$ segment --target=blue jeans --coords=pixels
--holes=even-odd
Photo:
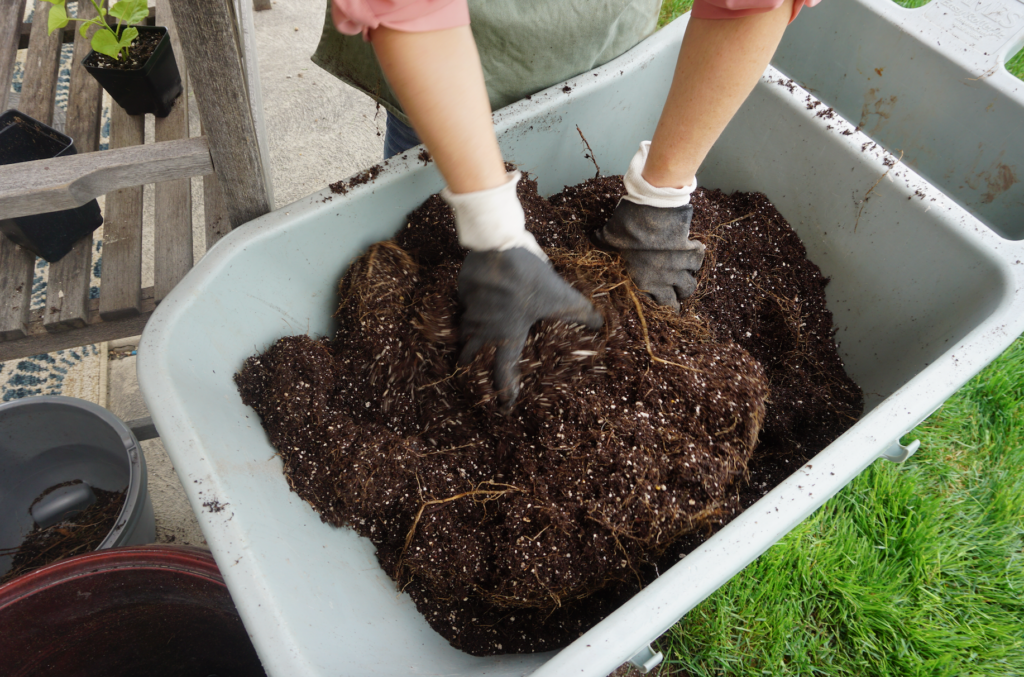
[[[422,143],[418,136],[411,126],[405,124],[395,116],[388,111],[386,121],[386,128],[384,144],[384,159],[388,159]]]

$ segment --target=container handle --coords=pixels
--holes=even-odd
[[[952,55],[966,47],[976,52],[979,60],[991,67],[1000,67],[1008,49],[1020,48],[1020,42],[1024,40],[1024,0],[934,0],[919,10],[920,16],[938,28],[941,33],[951,38],[936,46],[939,50]]]
[[[664,655],[660,652],[655,652],[650,645],[646,645],[628,660],[644,674],[648,673],[661,663]]]
[[[896,439],[880,456],[880,458],[896,463],[903,463],[920,448],[920,440],[914,440],[905,446]]]

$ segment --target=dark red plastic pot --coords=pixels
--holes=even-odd
[[[85,68],[129,115],[152,113],[157,117],[166,117],[172,109],[175,99],[181,94],[183,87],[166,27],[136,26],[140,34],[159,32],[162,36],[154,52],[142,67],[132,70],[119,70],[90,65],[97,52],[92,52],[82,61]]]
[[[171,677],[261,677],[266,676],[211,554],[194,547],[140,546],[99,551],[76,557],[37,570],[0,587],[0,672],[5,677],[107,677],[122,676]]]

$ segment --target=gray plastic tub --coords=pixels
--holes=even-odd
[[[124,503],[114,526],[96,549],[151,543],[155,538],[154,514],[148,490],[145,459],[131,430],[106,409],[85,400],[59,396],[37,396],[0,405],[0,551],[20,545],[35,523],[47,527],[76,514],[96,500],[91,488],[113,491],[126,491]],[[9,571],[13,554],[0,555],[0,574]],[[79,482],[50,492],[35,502],[47,489],[72,481]]]
[[[904,9],[891,0],[832,0],[805,12],[789,29],[772,63],[842,114],[903,161],[1007,239],[1024,240],[1024,82],[1008,73],[1004,63],[1024,46],[1024,0],[934,0],[922,8]]]
[[[267,672],[275,677],[355,675],[517,675],[603,677],[629,659],[651,666],[658,661],[647,645],[880,457],[902,460],[913,448],[901,448],[898,440],[1004,350],[1024,328],[1024,243],[1003,239],[911,170],[888,155],[843,120],[819,118],[807,105],[809,94],[770,69],[706,161],[699,178],[704,186],[765,192],[802,237],[810,256],[832,280],[827,290],[845,366],[867,395],[865,417],[803,468],[568,648],[548,654],[475,658],[456,650],[431,630],[412,603],[378,567],[372,544],[349,530],[329,527],[289,487],[257,416],[241,402],[231,378],[248,356],[290,333],[329,334],[337,281],[348,263],[368,245],[404,227],[406,214],[443,185],[436,169],[410,158],[391,162],[377,179],[337,197],[325,190],[258,219],[222,239],[160,305],[143,334],[138,365],[140,386]],[[549,194],[593,176],[594,170],[575,128],[579,125],[606,173],[624,171],[640,140],[650,137],[665,98],[686,22],[680,19],[613,63],[494,114],[505,156],[538,177],[542,193]],[[217,513],[200,507],[213,501],[226,507]]]

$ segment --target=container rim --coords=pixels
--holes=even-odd
[[[39,568],[15,579],[0,587],[0,611],[26,597],[76,578],[103,574],[122,569],[157,569],[170,570],[206,579],[224,585],[223,577],[211,553],[206,549],[195,546],[155,544],[139,546],[127,546],[84,553]]]
[[[94,552],[114,547],[123,534],[132,532],[142,513],[136,507],[140,501],[146,499],[147,475],[139,443],[134,434],[121,420],[108,410],[88,400],[58,395],[39,395],[0,404],[0,412],[26,408],[32,408],[42,405],[56,405],[83,411],[106,424],[119,438],[124,448],[129,468],[129,481],[125,493],[125,497],[114,525]]]
[[[48,133],[50,137],[59,142],[64,144],[60,151],[55,154],[42,159],[47,159],[56,157],[60,157],[66,154],[75,154],[76,152],[73,145],[74,141],[72,137],[16,109],[12,108],[0,114],[0,135],[17,124],[17,119],[20,118],[30,123],[40,129]]]

